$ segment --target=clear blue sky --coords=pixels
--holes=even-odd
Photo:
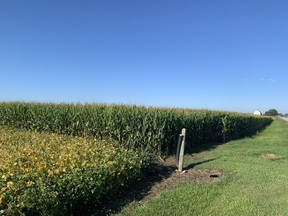
[[[244,112],[252,112],[257,108],[264,112],[273,107],[284,114],[288,112],[287,86],[288,78],[288,1],[282,0],[131,0],[0,0],[0,101],[74,102],[116,103],[152,106],[200,108]]]

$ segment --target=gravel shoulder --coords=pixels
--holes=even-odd
[[[286,117],[278,117],[286,121],[288,121],[288,118]]]

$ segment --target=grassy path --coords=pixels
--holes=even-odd
[[[266,129],[254,137],[231,142],[222,145],[200,156],[194,157],[187,155],[186,160],[186,166],[196,164],[193,169],[217,170],[222,173],[220,180],[213,183],[194,183],[184,186],[180,186],[168,192],[163,193],[148,202],[138,206],[133,205],[124,209],[119,215],[164,215],[220,215],[288,215],[288,123],[282,120],[277,119]]]

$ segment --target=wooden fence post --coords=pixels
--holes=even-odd
[[[176,164],[178,168],[178,171],[182,172],[183,171],[184,157],[185,141],[186,134],[186,130],[187,129],[183,128],[180,135],[179,136],[177,148],[176,157]]]

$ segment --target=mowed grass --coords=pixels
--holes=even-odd
[[[180,186],[168,192],[162,193],[155,198],[141,205],[132,204],[117,215],[164,215],[223,215],[288,215],[288,123],[281,120],[277,119],[268,128],[251,138],[234,141],[218,146],[214,149],[200,156],[194,157],[190,155],[186,155],[186,166],[194,167],[196,169],[217,170],[222,173],[221,179],[213,183],[192,183],[184,186]],[[264,156],[267,154],[276,154],[279,158],[268,158]]]

